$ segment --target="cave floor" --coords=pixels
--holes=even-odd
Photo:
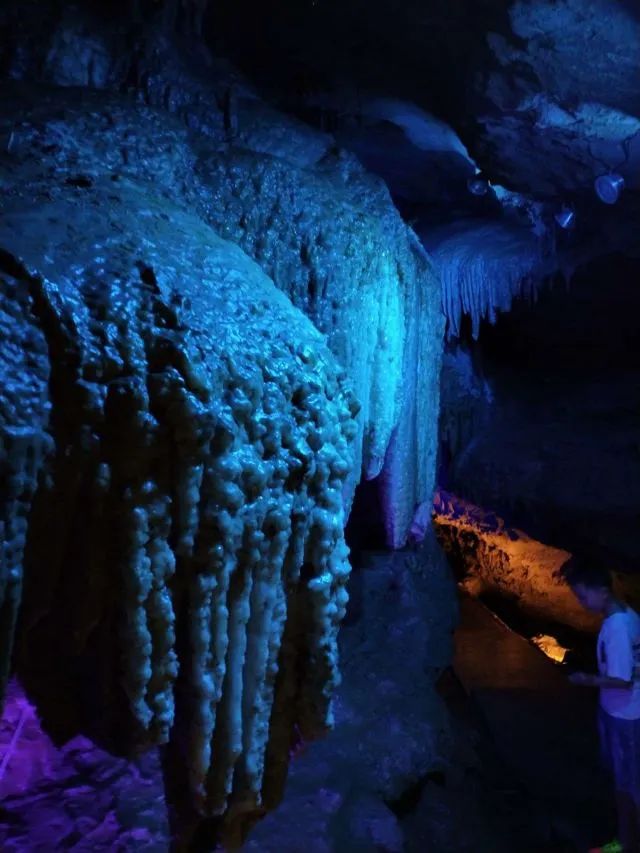
[[[481,603],[466,596],[460,600],[460,624],[456,632],[454,666],[455,673],[486,727],[497,752],[497,758],[504,764],[526,802],[536,833],[548,843],[548,849],[584,851],[593,844],[609,837],[614,829],[612,797],[608,781],[599,764],[595,713],[597,706],[596,691],[571,687],[563,667],[546,658],[537,648],[509,628]]]
[[[283,804],[256,826],[241,853],[353,853],[543,853],[579,851],[611,835],[610,793],[598,765],[593,694],[568,686],[564,672],[475,600],[461,600],[461,622],[456,632],[455,673],[446,668],[438,680],[439,699],[432,684],[443,658],[437,651],[452,627],[435,625],[434,618],[451,605],[447,571],[430,581],[429,622],[413,592],[408,555],[382,556],[354,574],[351,590],[354,609],[340,636],[345,679],[336,699],[337,727],[326,739],[305,745],[293,761]],[[58,749],[43,735],[33,711],[14,683],[0,728],[0,757],[15,739],[0,792],[0,849],[20,853],[51,850],[167,852],[168,829],[158,754],[153,750],[138,764],[108,755],[80,736]],[[418,637],[431,633],[433,656],[410,655]],[[447,733],[441,758],[438,746],[440,725]],[[437,710],[444,699],[450,726]],[[52,849],[46,840],[53,831],[57,839]]]

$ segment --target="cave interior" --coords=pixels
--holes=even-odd
[[[306,853],[558,853],[594,849],[616,833],[612,788],[597,756],[596,693],[569,684],[568,672],[595,668],[598,618],[579,605],[562,572],[572,555],[610,572],[619,599],[640,607],[640,238],[640,6],[633,0],[321,0],[100,0],[3,0],[0,17],[0,850],[15,853],[59,851]]]

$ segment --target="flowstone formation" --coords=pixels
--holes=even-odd
[[[299,168],[274,157],[260,157],[240,151],[230,157],[202,159],[196,167],[205,189],[204,214],[222,233],[240,244],[327,336],[328,345],[346,369],[362,407],[356,453],[366,480],[381,475],[387,542],[395,548],[404,544],[415,506],[431,496],[434,487],[436,447],[432,425],[437,419],[439,404],[439,374],[443,320],[440,305],[440,287],[432,263],[413,232],[404,225],[393,207],[384,184],[367,175],[352,155],[332,150],[318,161],[314,170]],[[347,496],[349,503],[361,474],[357,465],[349,482]]]
[[[20,551],[26,538],[24,587],[14,664],[47,727],[61,740],[81,729],[117,750],[170,742],[172,782],[188,789],[188,805],[201,814],[227,821],[229,834],[240,834],[283,785],[293,725],[310,738],[331,724],[331,695],[338,679],[336,634],[345,609],[347,566],[342,491],[352,464],[357,404],[321,335],[241,250],[219,238],[204,222],[169,200],[165,186],[118,171],[89,147],[67,160],[63,143],[47,148],[42,135],[65,137],[64,122],[27,129],[2,159],[3,211],[0,239],[4,318],[10,315],[12,336],[1,350],[13,373],[2,387],[3,466],[13,473],[1,523],[14,536],[3,565],[3,633],[9,636],[18,598]],[[25,423],[40,435],[18,441]],[[28,527],[24,517],[35,490]],[[5,668],[11,647],[2,645]]]
[[[50,405],[48,392],[49,366],[45,337],[33,317],[33,299],[24,283],[19,280],[19,268],[6,253],[0,252],[0,373],[2,380],[0,399],[0,650],[0,703],[6,685],[12,644],[22,587],[22,570],[29,512],[43,455],[50,444],[50,437],[46,430]]]
[[[172,189],[223,237],[241,246],[327,337],[328,345],[347,373],[361,406],[355,445],[355,463],[344,492],[348,508],[361,476],[373,478],[381,474],[388,544],[403,546],[416,504],[430,499],[435,484],[436,435],[443,322],[438,274],[413,231],[403,223],[383,182],[367,174],[355,158],[337,147],[334,139],[270,108],[240,74],[212,56],[202,41],[180,42],[165,24],[159,10],[149,10],[145,24],[95,22],[90,12],[70,7],[63,12],[49,4],[47,33],[25,23],[18,30],[8,13],[9,38],[4,62],[12,78],[130,93],[139,103],[143,118],[111,110],[112,122],[99,110],[92,128],[82,120],[75,126],[84,133],[103,135],[102,155],[116,168],[156,169],[153,179]],[[178,145],[184,156],[182,169],[177,170],[177,151],[166,152],[166,135],[148,107],[175,114],[184,127]],[[77,153],[77,137],[55,142]],[[145,138],[144,127],[154,128],[156,149]],[[66,122],[56,125],[63,136]]]
[[[0,241],[6,269],[31,300],[19,320],[35,325],[43,352],[41,420],[47,457],[35,456],[39,488],[21,496],[26,528],[25,584],[13,663],[45,729],[59,744],[83,731],[100,747],[122,752],[168,742],[163,762],[175,833],[205,847],[217,837],[235,845],[255,819],[281,799],[293,740],[307,740],[331,725],[331,694],[337,682],[336,633],[346,603],[344,521],[361,474],[382,481],[388,541],[403,544],[416,505],[432,498],[443,322],[438,277],[414,233],[403,224],[382,181],[372,178],[328,136],[274,111],[237,74],[194,39],[182,43],[162,13],[176,4],[140,4],[117,20],[96,21],[89,10],[43,3],[38,26],[0,14],[8,36],[0,66],[15,82],[5,87],[0,119],[3,214]],[[30,815],[30,806],[15,802],[13,814]]]

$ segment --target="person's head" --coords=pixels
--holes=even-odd
[[[603,613],[612,595],[612,579],[609,571],[599,565],[591,563],[572,557],[562,566],[561,573],[580,603],[584,608],[597,613]]]

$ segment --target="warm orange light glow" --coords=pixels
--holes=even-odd
[[[545,655],[556,662],[563,663],[568,650],[559,644],[555,638],[549,635],[539,634],[531,640]]]

